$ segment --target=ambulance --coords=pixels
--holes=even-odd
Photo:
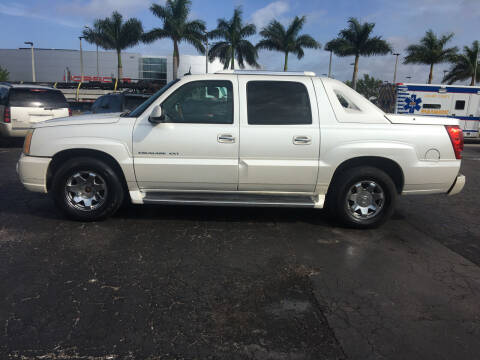
[[[396,87],[396,98],[395,113],[400,114],[440,116],[456,118],[460,120],[460,126],[462,129],[465,137],[472,138],[479,137],[480,109],[480,87],[471,86],[416,84],[399,83]]]

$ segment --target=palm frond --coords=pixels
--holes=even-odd
[[[244,24],[242,18],[242,9],[238,6],[234,11],[232,18],[228,19],[218,19],[217,24],[217,28],[209,32],[207,35],[210,39],[218,39],[219,41],[213,45],[209,52],[209,56],[210,62],[217,57],[224,65],[226,69],[232,62],[232,57],[235,57],[242,69],[246,63],[252,66],[258,66],[257,60],[258,56],[256,47],[245,38],[256,34],[256,27],[252,24]]]
[[[474,76],[475,72],[475,66],[478,61],[478,55],[480,50],[478,41],[474,41],[471,47],[465,46],[462,54],[449,56],[452,63],[451,67],[448,72],[445,76],[442,82],[445,83],[452,84],[458,81],[472,80]],[[480,81],[480,69],[477,68],[476,81]]]
[[[452,33],[443,35],[439,38],[432,30],[428,30],[418,44],[413,44],[407,47],[407,55],[404,61],[405,65],[410,63],[431,65],[450,61],[454,58],[458,51],[458,47],[445,48],[446,44],[453,38],[454,34]]]

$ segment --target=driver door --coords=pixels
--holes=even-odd
[[[182,81],[172,90],[164,95],[155,105],[160,105],[162,110],[162,123],[152,124],[148,119],[154,106],[149,107],[135,125],[133,136],[134,166],[138,185],[142,191],[180,190],[213,190],[228,191],[237,190],[238,180],[239,130],[237,77],[227,77],[223,79],[217,76],[215,80]]]

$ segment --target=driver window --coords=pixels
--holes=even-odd
[[[215,80],[207,80],[190,82],[182,86],[166,99],[162,104],[162,111],[165,116],[166,122],[177,123],[227,124],[233,124],[233,87],[231,81]]]

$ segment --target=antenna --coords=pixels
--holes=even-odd
[[[184,76],[191,75],[192,75],[191,72],[191,65],[188,72],[184,74]]]

